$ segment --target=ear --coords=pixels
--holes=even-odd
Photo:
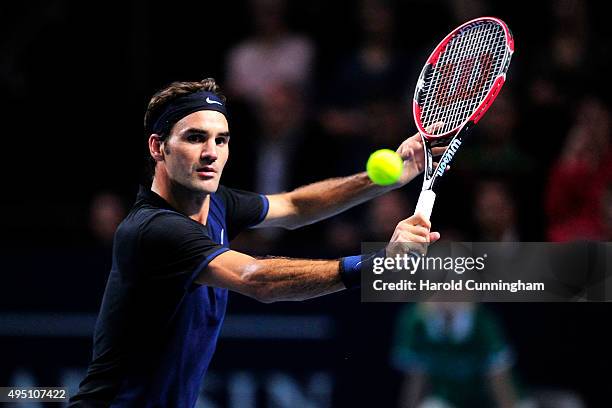
[[[164,153],[161,138],[161,136],[157,134],[151,134],[148,140],[148,145],[150,154],[155,161],[164,161]]]

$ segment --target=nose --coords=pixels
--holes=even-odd
[[[206,143],[203,144],[201,155],[201,160],[211,163],[217,160],[218,156],[217,151],[217,145],[214,138],[209,138]]]

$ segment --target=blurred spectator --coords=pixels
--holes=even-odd
[[[587,2],[580,0],[562,0],[547,3],[549,20],[543,35],[533,35],[537,42],[526,46],[532,53],[531,61],[525,65],[529,71],[525,82],[526,90],[525,94],[526,108],[524,116],[533,118],[528,124],[529,143],[538,154],[538,158],[547,168],[559,154],[559,144],[550,143],[550,139],[542,135],[561,135],[566,133],[571,121],[576,104],[588,90],[599,92],[600,88],[598,71],[607,69],[609,62],[604,62],[605,58],[598,45],[607,41],[592,36],[594,25],[587,7]]]
[[[370,241],[385,242],[390,240],[395,228],[400,221],[411,216],[414,210],[414,204],[401,190],[395,190],[373,200],[368,204],[367,223],[367,227],[368,231],[366,239]]]
[[[305,109],[303,97],[299,89],[289,84],[275,83],[263,92],[265,96],[257,112],[261,125],[261,139],[257,144],[255,153],[256,161],[256,173],[255,190],[263,194],[272,194],[287,191],[293,184],[289,177],[294,177],[295,171],[305,171],[304,169],[294,168],[295,158],[299,154],[298,149],[306,137],[305,132]]]
[[[331,222],[326,232],[327,248],[331,249],[330,256],[339,256],[343,254],[361,251],[360,242],[387,242],[391,237],[395,228],[400,221],[412,215],[414,205],[402,190],[394,190],[369,202],[363,214],[357,211],[337,217]]]
[[[461,24],[472,19],[486,15],[490,15],[489,9],[485,1],[481,0],[450,0],[448,2],[454,19],[456,24]]]
[[[601,208],[602,219],[603,229],[603,233],[601,238],[606,241],[611,242],[612,240],[612,180],[609,180],[602,197]]]
[[[331,79],[325,98],[327,105],[320,118],[323,128],[353,154],[344,155],[337,164],[340,173],[345,174],[364,170],[362,161],[374,147],[393,147],[403,139],[410,125],[407,104],[402,100],[406,97],[408,65],[402,53],[395,50],[394,39],[395,24],[393,7],[386,0],[361,0],[359,12],[359,31],[361,35],[360,42],[355,51],[336,62],[337,71]]]
[[[39,51],[41,46],[41,39],[50,40],[58,40],[53,36],[52,29],[56,26],[65,22],[67,14],[68,2],[64,0],[54,0],[35,5],[28,3],[24,5],[26,8],[23,14],[16,19],[7,19],[2,22],[6,24],[10,24],[12,29],[9,33],[4,35],[0,43],[0,88],[5,96],[18,100],[25,99],[29,92],[40,91],[33,86],[37,79],[31,70],[39,65],[39,60],[32,60],[32,55]],[[6,10],[2,10],[2,14],[6,14]],[[44,45],[53,43],[49,42]]]
[[[377,240],[364,236],[364,232],[352,217],[344,216],[340,216],[330,222],[325,232],[327,243],[326,248],[329,253],[324,255],[331,257],[340,257],[348,253],[356,253],[361,251],[360,244],[363,240],[369,242],[373,242]]]
[[[233,113],[239,118],[232,127],[232,133],[240,137],[239,143],[232,148],[233,159],[228,167],[224,182],[231,180],[233,184],[245,189],[268,193],[280,192],[295,186],[295,180],[301,178],[292,172],[296,169],[304,173],[307,169],[296,166],[294,160],[298,153],[311,136],[307,121],[306,101],[315,55],[315,47],[309,38],[292,32],[288,27],[287,16],[287,3],[283,0],[249,0],[251,18],[253,22],[253,32],[251,36],[231,49],[227,56],[226,86]],[[243,171],[250,168],[250,172]]]
[[[426,407],[443,407],[464,408],[492,407],[511,408],[517,401],[517,391],[512,379],[511,369],[513,362],[510,350],[500,328],[498,319],[481,304],[432,302],[406,306],[398,319],[394,347],[392,353],[392,361],[395,367],[405,375],[400,395],[399,406],[403,408]]]
[[[579,0],[563,0],[549,3],[552,27],[547,36],[548,43],[544,45],[537,56],[539,60],[533,65],[539,72],[535,74],[530,89],[531,97],[536,104],[553,104],[569,102],[583,89],[588,82],[588,69],[590,62],[587,58],[590,54],[589,33],[587,29],[590,24],[586,7],[586,2]]]
[[[250,4],[254,23],[254,34],[229,52],[227,68],[227,86],[230,97],[243,99],[252,104],[262,102],[272,84],[277,82],[290,83],[304,91],[311,75],[315,50],[314,46],[309,38],[290,32],[287,26],[286,17],[286,2],[282,0],[251,0]]]
[[[612,175],[612,147],[610,143],[612,120],[608,107],[597,98],[587,97],[579,103],[573,125],[570,129],[560,158],[551,170],[547,188],[546,207],[549,222],[548,231],[548,238],[553,241],[568,241],[582,239],[602,239],[603,227],[599,207],[606,186]]]
[[[519,148],[517,143],[518,137],[517,130],[519,119],[519,114],[515,100],[511,92],[502,92],[482,120],[474,130],[476,134],[469,142],[461,153],[461,159],[454,168],[458,171],[466,171],[475,173],[517,178],[531,173],[535,167],[534,159]]]
[[[587,28],[589,23],[586,2],[582,0],[563,0],[559,1],[551,2],[554,19],[554,30],[551,37],[552,41],[552,61],[556,68],[561,72],[568,73],[572,72],[576,73],[584,67],[589,49]]]
[[[112,246],[115,230],[126,215],[126,210],[120,197],[114,193],[106,192],[102,192],[94,196],[90,203],[89,220],[89,225],[91,233],[95,241],[100,245],[105,247]]]
[[[238,138],[238,150],[232,150],[232,159],[228,164],[229,170],[238,165],[241,171],[230,176],[239,176],[243,185],[262,194],[274,194],[292,190],[307,184],[335,176],[331,164],[338,155],[333,142],[324,138],[318,124],[309,118],[306,111],[306,98],[302,89],[291,83],[276,82],[270,84],[263,94],[265,96],[254,111],[256,123],[247,138]],[[287,234],[281,229],[263,229],[255,231],[240,238],[245,244],[252,243],[259,253],[271,253],[289,255],[283,249],[293,245],[295,250],[300,251],[308,247],[308,242],[314,244],[318,240],[312,236],[322,233],[323,225],[317,225]],[[247,173],[243,169],[251,169]]]
[[[350,55],[337,61],[337,71],[331,82],[328,99],[330,107],[324,116],[324,120],[331,133],[344,134],[361,134],[368,116],[367,111],[369,104],[398,99],[405,96],[402,86],[406,84],[406,76],[405,64],[401,56],[394,48],[394,23],[393,11],[388,2],[381,0],[362,0],[360,3],[358,24],[361,37],[359,45]]]
[[[476,240],[487,242],[516,242],[520,241],[516,216],[516,208],[514,200],[504,183],[497,181],[487,181],[482,183],[477,187],[474,209],[474,216],[476,221],[477,229]]]
[[[589,61],[591,47],[588,28],[590,24],[586,7],[586,2],[578,0],[563,0],[549,3],[549,14],[552,18],[547,35],[540,37],[547,39],[541,45],[533,47],[534,61],[529,67],[530,72],[527,94],[531,106],[528,115],[542,119],[531,124],[534,135],[548,131],[552,134],[556,134],[567,125],[564,120],[564,116],[569,113],[568,108],[576,99],[580,98],[585,89],[589,89],[592,79],[589,73],[589,67],[594,67],[596,61]],[[544,143],[537,146],[544,148]]]
[[[287,191],[301,183],[300,177],[301,172],[307,171],[307,167],[296,167],[296,162],[300,164],[299,155],[304,153],[301,148],[309,135],[304,134],[306,125],[303,95],[300,90],[291,84],[273,83],[266,89],[262,91],[264,97],[255,112],[260,123],[260,135],[259,140],[256,144],[254,154],[255,163],[254,170],[254,181],[255,191],[262,194],[273,194]],[[280,229],[267,229],[254,232],[254,240],[261,240],[270,249],[274,248],[277,241],[284,235],[285,231]]]

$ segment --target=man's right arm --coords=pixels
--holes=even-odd
[[[229,250],[214,258],[194,281],[199,284],[230,289],[266,303],[285,300],[299,301],[324,295],[339,291],[345,288],[341,273],[341,260],[324,260],[277,258],[255,258],[242,253]],[[407,243],[400,247],[407,251],[419,251],[439,238],[439,234],[430,232],[431,223],[420,214],[416,214],[400,222],[394,232],[391,243]],[[348,273],[356,274],[361,271],[357,267],[351,271],[344,270],[346,279]],[[399,246],[394,246],[395,252]]]
[[[340,277],[340,262],[336,260],[324,260],[273,258],[258,259],[242,253],[230,250],[219,255],[211,261],[207,268],[197,277],[195,282],[200,284],[226,288],[254,298],[265,303],[286,300],[293,300],[298,301],[316,297],[339,291],[345,288]]]

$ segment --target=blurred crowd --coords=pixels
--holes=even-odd
[[[234,23],[214,23],[209,31],[223,26],[225,37],[212,42],[194,27],[183,25],[185,44],[173,42],[149,22],[162,12],[138,2],[132,4],[141,12],[117,15],[115,9],[100,9],[94,18],[82,20],[83,12],[60,0],[24,8],[17,19],[6,21],[8,34],[1,43],[0,86],[10,103],[7,113],[23,120],[39,90],[63,101],[76,99],[88,72],[56,61],[80,61],[66,40],[74,36],[59,27],[96,30],[114,12],[118,33],[127,25],[130,38],[119,38],[112,32],[96,34],[83,50],[83,57],[115,81],[117,64],[93,58],[119,41],[128,45],[129,59],[121,64],[139,72],[124,80],[131,84],[123,89],[138,96],[109,105],[101,94],[102,108],[112,108],[113,123],[136,123],[139,118],[124,119],[129,111],[141,112],[149,94],[170,81],[215,76],[228,96],[231,112],[232,154],[222,182],[231,186],[264,193],[285,191],[316,180],[363,171],[369,153],[380,148],[395,148],[415,131],[410,104],[416,78],[426,56],[446,32],[469,19],[484,15],[499,15],[515,31],[516,52],[503,91],[461,151],[437,201],[432,223],[450,240],[481,241],[517,240],[536,241],[607,240],[612,236],[612,189],[610,97],[600,79],[610,64],[609,33],[605,29],[599,4],[578,0],[553,0],[530,5],[530,12],[539,23],[533,25],[518,7],[482,0],[443,0],[427,1],[369,0],[333,5],[320,1],[304,3],[281,0],[246,0],[232,16]],[[83,235],[87,219],[124,213],[134,199],[140,163],[133,155],[143,155],[144,138],[126,140],[116,166],[90,166],[88,154],[67,156],[67,150],[76,144],[84,151],[95,152],[97,139],[108,132],[105,126],[93,125],[92,137],[81,137],[82,118],[71,127],[62,118],[61,105],[41,110],[38,120],[66,133],[58,145],[44,144],[44,148],[56,148],[54,164],[74,182],[74,167],[90,169],[92,176],[76,199],[74,186],[60,186],[71,207],[59,202],[50,207],[60,216],[47,218],[48,230],[60,229],[71,243]],[[320,252],[320,243],[325,240],[328,255],[342,254],[364,241],[387,240],[380,225],[394,224],[411,213],[420,187],[418,178],[410,186],[321,225],[297,233],[263,232],[242,238],[246,247],[252,245],[259,251],[286,254]],[[201,67],[195,54],[184,73],[170,60],[159,57],[169,45],[179,54],[199,41],[205,43]],[[21,202],[5,203],[3,207],[29,210],[39,204],[26,194]],[[86,104],[69,104],[75,117],[90,114]],[[92,214],[83,214],[84,205],[77,207],[84,197],[92,203]],[[16,233],[22,225],[8,219],[4,224]],[[24,168],[24,176],[36,176],[36,168]],[[435,14],[436,18],[421,23],[418,17]],[[57,76],[58,84],[50,84],[45,74]],[[111,229],[112,223],[92,221]],[[231,10],[209,10],[215,14]]]
[[[607,83],[600,83],[610,68],[609,34],[603,34],[600,5],[580,0],[547,1],[532,5],[537,22],[525,17],[522,5],[480,0],[393,1],[361,0],[331,23],[324,17],[326,2],[316,1],[312,7],[282,0],[253,0],[245,1],[247,29],[236,30],[240,35],[226,34],[230,45],[219,52],[221,72],[209,72],[206,66],[190,67],[189,73],[202,73],[188,78],[179,69],[169,70],[170,80],[196,80],[215,75],[230,102],[231,156],[221,182],[229,186],[269,194],[285,191],[325,178],[363,172],[368,155],[378,148],[396,148],[407,137],[415,133],[410,102],[417,76],[427,55],[448,31],[469,19],[485,15],[499,15],[514,31],[517,48],[501,95],[462,148],[438,198],[432,220],[434,229],[440,231],[443,239],[458,241],[541,241],[612,240],[612,116]],[[412,214],[421,185],[419,177],[407,187],[388,194],[333,219],[296,231],[251,231],[240,236],[233,247],[253,255],[335,257],[359,252],[361,241],[388,241],[397,222]],[[98,247],[105,257],[110,251],[114,230],[128,210],[133,198],[135,176],[123,177],[124,169],[108,169],[112,181],[90,180],[84,194],[89,205],[85,210],[60,203],[48,204],[52,215],[65,210],[60,217],[48,216],[43,221],[58,239]],[[420,305],[407,311],[398,322],[398,334],[405,325],[423,336],[418,344],[399,335],[393,354],[395,368],[419,379],[425,371],[421,363],[438,344],[436,338],[436,314],[451,314],[460,320],[450,332],[466,330],[465,323],[478,314],[489,327],[491,346],[476,357],[490,365],[500,398],[511,398],[498,376],[512,367],[494,318],[473,307],[439,308]],[[43,84],[37,80],[28,49],[67,17],[67,2],[56,0],[37,10],[29,10],[22,19],[31,21],[1,41],[0,88],[16,106],[31,106],[18,95],[35,95]],[[151,91],[166,84],[161,82],[152,87],[131,88],[142,111]],[[49,118],[41,117],[65,132],[82,132],[54,115]],[[132,54],[131,67],[146,78],[147,66],[135,59],[149,55]],[[127,23],[119,18],[115,24],[136,24],[135,29],[148,29],[145,20],[136,17]],[[97,154],[95,140],[80,141],[82,148]],[[402,388],[407,401],[414,397],[414,382]],[[204,42],[207,32],[187,27],[187,35],[201,35]],[[130,136],[132,151],[144,140]],[[5,209],[20,207],[19,199],[4,204]],[[4,225],[15,230],[18,222],[7,218]],[[123,40],[139,44],[140,37],[133,36]],[[61,143],[53,158],[62,157]],[[53,174],[59,186],[62,174]],[[414,347],[426,353],[416,357]],[[196,56],[187,63],[198,65]],[[127,109],[113,119],[121,120]],[[115,69],[107,62],[103,69]]]
[[[518,35],[517,50],[505,89],[460,154],[436,205],[433,222],[447,239],[470,241],[568,241],[586,239],[608,240],[612,231],[612,184],[610,106],[603,88],[599,87],[594,76],[606,61],[590,22],[594,11],[585,1],[565,0],[545,4],[550,36],[537,39]],[[236,146],[226,179],[229,183],[264,193],[282,192],[325,177],[346,175],[363,170],[366,158],[375,148],[394,148],[414,131],[409,103],[422,57],[440,37],[412,39],[424,48],[409,54],[402,47],[397,28],[403,21],[398,11],[398,1],[361,0],[354,16],[357,29],[352,49],[318,61],[320,43],[307,32],[294,32],[287,17],[289,5],[282,0],[251,0],[252,32],[227,51],[224,84],[232,105],[238,108],[236,145],[242,145],[246,134],[248,148]],[[301,233],[259,232],[243,239],[244,248],[256,247],[264,253],[290,253],[319,251],[322,238],[330,256],[354,250],[361,241],[387,241],[394,224],[412,213],[421,180],[416,179],[410,187],[393,193],[324,224]],[[496,11],[488,1],[450,1],[437,4],[445,7],[449,28],[471,18]]]

